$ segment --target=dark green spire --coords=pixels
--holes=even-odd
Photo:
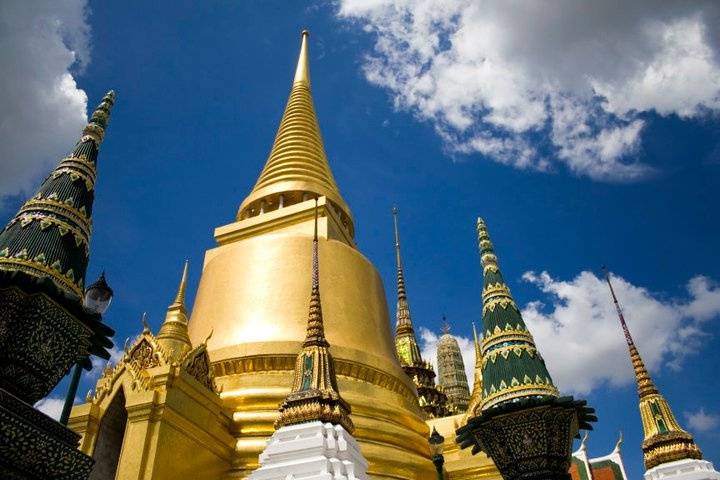
[[[479,246],[484,279],[482,296],[483,302],[483,330],[482,353],[483,365],[482,369],[483,387],[481,410],[484,411],[495,406],[526,397],[558,397],[558,392],[536,347],[532,335],[528,330],[505,282],[499,269],[496,256],[483,219],[478,219],[477,224]]]
[[[72,298],[79,298],[83,295],[91,232],[91,221],[98,150],[103,138],[115,96],[114,91],[109,91],[92,115],[72,153],[63,159],[41,185],[36,194],[24,204],[16,215],[0,233],[0,274],[7,278],[11,275],[13,283],[31,283],[42,286],[47,293]]]

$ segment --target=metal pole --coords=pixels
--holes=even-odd
[[[434,455],[432,459],[437,471],[438,480],[444,480],[443,472],[444,456],[442,455]]]
[[[76,394],[82,369],[81,364],[76,363],[73,371],[69,388],[65,400],[61,416],[59,422],[63,425],[67,425]]]

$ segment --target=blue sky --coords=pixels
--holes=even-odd
[[[720,309],[717,208],[720,173],[718,52],[708,30],[706,66],[689,65],[684,83],[654,86],[666,92],[658,96],[629,69],[597,76],[590,97],[579,79],[595,73],[549,76],[542,58],[562,72],[587,66],[587,61],[558,59],[557,49],[528,59],[506,58],[499,47],[481,53],[518,68],[466,75],[465,69],[452,70],[452,62],[476,53],[452,51],[459,23],[465,33],[494,20],[491,14],[458,12],[451,21],[431,17],[429,32],[440,31],[435,44],[419,24],[404,25],[417,36],[401,37],[397,28],[402,8],[361,9],[352,2],[305,4],[298,2],[126,2],[85,4],[81,0],[28,12],[3,6],[0,16],[19,26],[44,25],[53,48],[40,48],[22,36],[29,30],[18,27],[6,51],[15,76],[2,82],[0,118],[18,129],[1,128],[3,147],[0,218],[8,220],[61,155],[71,148],[82,126],[83,92],[91,109],[108,89],[116,89],[117,101],[100,157],[89,280],[105,270],[116,297],[105,318],[117,331],[117,344],[140,332],[142,311],[156,331],[176,290],[183,259],[190,258],[189,301],[194,295],[205,250],[214,246],[213,228],[233,222],[240,201],[248,194],[267,156],[289,92],[302,28],[309,28],[313,92],[326,149],[337,182],[354,215],[358,246],[383,275],[394,316],[394,257],[391,207],[398,206],[410,305],[415,324],[431,340],[445,313],[456,336],[471,338],[471,320],[479,320],[481,280],[474,219],[485,217],[505,275],[559,386],[587,398],[601,418],[588,444],[591,456],[610,452],[620,429],[626,435],[623,451],[630,478],[640,478],[642,432],[630,367],[608,293],[597,277],[604,263],[615,273],[619,295],[640,350],[681,423],[693,432],[707,459],[720,464],[720,407],[713,378],[720,342],[716,334]],[[630,43],[632,34],[611,29],[612,10],[586,30],[600,40],[596,61],[619,53],[601,48],[615,37]],[[698,10],[670,14],[662,20],[689,30],[709,12]],[[57,102],[40,102],[32,92],[66,74]],[[544,118],[529,126],[516,123],[538,114],[534,98],[543,96]],[[537,71],[538,90],[529,89],[518,75]],[[656,52],[656,68],[672,60],[667,45]],[[512,11],[495,19],[499,29],[512,25]],[[571,107],[557,105],[559,97],[573,104],[575,117],[560,123]],[[440,88],[449,68],[460,85]],[[572,123],[587,125],[589,134],[567,133]],[[437,87],[429,89],[417,80],[430,73]],[[407,46],[419,38],[430,39],[418,52]],[[85,377],[78,394],[83,397],[93,380]],[[54,66],[41,71],[22,60]],[[637,22],[653,14],[638,7]],[[65,24],[68,31],[57,31],[53,18]],[[493,89],[506,103],[493,105]],[[695,81],[712,90],[705,98]],[[631,55],[636,63],[650,47]],[[17,140],[31,130],[32,143]],[[64,381],[53,395],[63,395]]]

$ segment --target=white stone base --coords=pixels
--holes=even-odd
[[[685,459],[659,465],[647,471],[644,476],[644,480],[720,480],[720,474],[714,468],[712,463],[704,460]]]
[[[315,421],[301,424],[282,427],[274,432],[265,449],[259,456],[260,467],[249,476],[249,480],[368,480],[367,471],[367,462],[360,452],[357,442],[342,426]]]

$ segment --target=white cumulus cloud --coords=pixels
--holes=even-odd
[[[523,317],[532,333],[555,382],[562,391],[584,393],[605,384],[613,386],[625,385],[635,381],[627,348],[605,280],[588,271],[583,271],[572,280],[557,280],[546,272],[538,273],[528,272],[522,277],[537,286],[544,295],[543,299],[528,303],[522,311]],[[693,277],[687,284],[687,297],[682,299],[668,299],[615,275],[612,280],[633,338],[647,367],[651,372],[659,370],[662,365],[680,369],[684,357],[696,350],[705,335],[704,323],[720,317],[720,285],[703,276]]]
[[[556,384],[562,392],[584,394],[603,386],[617,387],[635,383],[626,343],[605,280],[591,272],[583,271],[573,279],[564,281],[556,279],[546,272],[526,272],[522,279],[537,286],[541,294],[541,299],[528,302],[522,310],[523,318],[528,326]],[[686,284],[687,294],[681,299],[669,299],[613,275],[612,281],[634,340],[648,369],[653,373],[665,366],[675,370],[681,368],[684,358],[697,350],[706,335],[706,322],[720,318],[720,285],[705,276],[694,276]],[[437,372],[437,348],[438,334],[422,326],[419,331],[423,359],[431,361]],[[474,348],[472,339],[455,335],[461,349],[470,388],[474,380]],[[688,415],[688,422],[692,418],[700,425],[710,424],[720,417],[701,411]]]
[[[4,72],[0,77],[0,203],[4,197],[28,192],[39,178],[50,170],[63,154],[69,151],[80,134],[86,119],[87,96],[76,84],[75,74],[90,62],[89,27],[86,21],[88,12],[85,0],[69,0],[65,1],[41,0],[35,1],[5,0],[0,3],[0,63]]]
[[[124,350],[115,345],[108,350],[110,354],[110,359],[106,360],[99,357],[91,356],[92,368],[90,371],[83,371],[84,376],[92,381],[99,379],[103,371],[108,365],[112,366],[117,365],[124,355]]]
[[[700,433],[713,431],[714,433],[720,426],[720,415],[706,412],[704,408],[700,408],[697,412],[685,412],[685,416],[687,420],[690,430]]]
[[[64,399],[57,397],[51,397],[51,396],[40,400],[35,404],[35,408],[54,419],[58,421],[61,415],[64,404]]]
[[[549,6],[541,2],[509,2],[502,0],[339,0],[338,16],[361,26],[375,38],[374,50],[364,58],[363,69],[367,80],[390,91],[396,108],[412,112],[420,119],[430,121],[450,151],[468,154],[477,152],[502,163],[521,168],[549,170],[562,163],[573,173],[604,181],[634,181],[653,173],[653,168],[632,156],[640,147],[646,111],[689,119],[720,108],[720,4],[712,1],[640,0],[630,3],[617,0],[593,1],[561,0]]]

